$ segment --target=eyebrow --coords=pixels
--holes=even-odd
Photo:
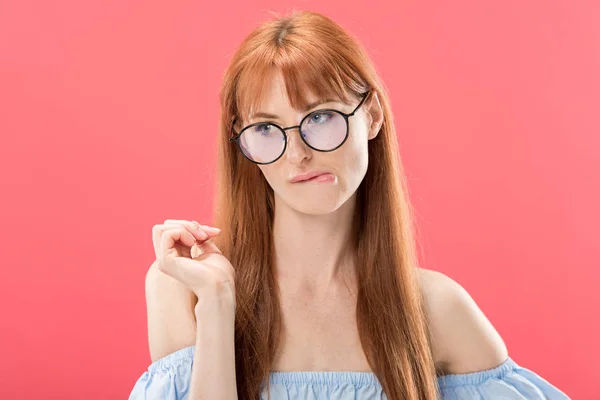
[[[307,104],[306,106],[303,110],[303,112],[307,112],[312,109],[320,105],[328,103],[336,102],[340,102],[342,100],[338,99],[326,99],[322,101],[320,100]],[[280,118],[276,115],[263,112],[258,112],[253,114],[249,117],[249,121],[250,120],[257,118],[262,118],[275,119]]]

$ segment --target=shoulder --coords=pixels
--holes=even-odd
[[[467,373],[485,370],[498,366],[507,359],[508,353],[505,343],[499,334],[466,290],[458,283],[443,273],[417,267],[417,274],[423,295],[427,312],[427,317],[431,333],[432,349],[436,365],[445,374],[454,374]]]
[[[197,299],[194,293],[177,280],[165,274],[159,270],[155,261],[147,271],[145,278],[145,293],[147,310],[148,338],[150,355],[153,362],[169,354],[194,344],[196,335],[196,322],[194,309]]]

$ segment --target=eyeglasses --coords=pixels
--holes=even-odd
[[[311,112],[302,119],[299,125],[283,128],[273,122],[259,122],[246,126],[238,133],[231,129],[235,136],[229,139],[230,142],[235,142],[244,156],[254,163],[263,165],[273,163],[282,157],[287,147],[288,138],[285,131],[299,127],[302,139],[307,146],[314,150],[322,152],[331,152],[342,146],[348,138],[349,129],[348,124],[348,119],[355,114],[369,94],[368,91],[353,111],[347,114],[334,109],[322,109]]]

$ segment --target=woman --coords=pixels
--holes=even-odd
[[[566,395],[538,375],[516,364],[509,356],[502,339],[465,290],[446,275],[418,268],[412,229],[411,212],[389,100],[374,67],[361,45],[330,19],[312,12],[298,12],[267,22],[251,33],[234,55],[224,79],[221,95],[221,123],[215,228],[192,221],[168,220],[153,229],[156,258],[146,277],[150,351],[153,362],[134,387],[130,398],[191,399],[392,399],[566,399]]]

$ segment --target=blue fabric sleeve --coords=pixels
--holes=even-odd
[[[561,400],[570,399],[567,395],[534,372],[518,365],[515,361],[508,357],[506,361],[494,368],[488,370],[462,374],[454,374],[439,376],[438,381],[443,400],[490,400],[495,399],[518,400]]]
[[[437,379],[442,400],[569,400],[567,395],[537,374],[519,365],[509,357],[502,364],[492,369],[470,373],[438,376]],[[308,398],[321,400],[385,400],[386,397],[379,382],[374,374],[365,372],[315,372],[271,372],[270,377],[272,400],[303,400]],[[195,345],[170,354],[152,363],[136,382],[128,400],[188,400],[191,380]]]
[[[152,363],[136,382],[129,397],[129,400],[181,400],[188,399],[191,380],[194,351],[195,346],[190,346],[170,354]]]

